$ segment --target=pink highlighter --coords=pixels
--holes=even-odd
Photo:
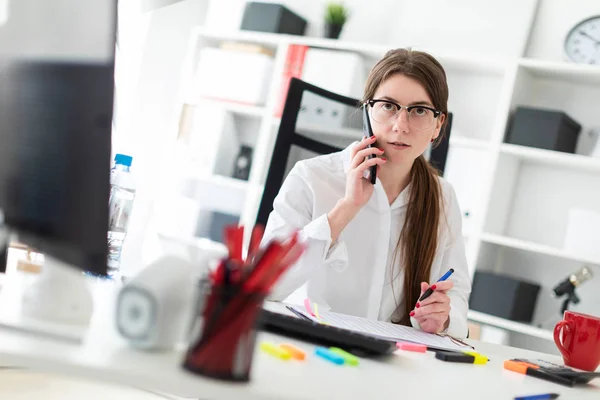
[[[312,309],[310,301],[308,298],[305,298],[304,303],[305,308],[308,313],[312,316],[315,317],[315,315]]]
[[[402,349],[400,350],[410,351],[414,352],[425,353],[427,349],[427,346],[421,344],[405,342],[397,342],[396,344],[397,348]]]

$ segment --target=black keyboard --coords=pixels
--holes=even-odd
[[[387,355],[393,353],[396,349],[396,344],[392,342],[349,330],[322,324],[292,316],[282,314],[266,310],[262,310],[259,325],[259,329],[281,335],[295,338],[328,347],[338,347],[358,356],[365,357],[369,357]]]

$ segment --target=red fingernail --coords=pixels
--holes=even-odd
[[[416,308],[419,308],[420,307],[420,303],[416,303]]]
[[[415,313],[414,311],[411,311],[409,315],[412,317],[416,314]]]
[[[386,161],[388,160],[384,157],[382,157],[380,158],[384,161]]]
[[[436,290],[436,286],[437,287],[435,284],[431,286],[432,291],[433,290]]]
[[[372,134],[371,139],[376,139],[376,137],[377,136],[373,135]]]
[[[377,149],[381,152],[384,152],[384,150],[380,148]]]

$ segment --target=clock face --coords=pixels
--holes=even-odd
[[[565,41],[565,51],[569,59],[574,62],[589,64],[596,64],[600,65],[600,16],[596,16],[585,20],[576,25],[568,34]]]

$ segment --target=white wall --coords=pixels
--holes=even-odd
[[[595,15],[600,15],[600,3],[596,0],[541,0],[536,18],[526,53],[528,57],[560,61],[566,60],[563,49],[564,41],[566,36],[572,27],[581,21]]]
[[[399,44],[462,54],[497,57],[518,57],[523,54],[537,0],[515,0],[493,1],[469,0],[427,0],[411,1],[401,0],[392,37]]]
[[[111,61],[114,53],[113,28],[114,2],[108,2],[104,0],[88,0],[84,2],[77,0],[56,0],[52,1],[26,0],[14,0],[0,6],[4,10],[8,9],[8,18],[0,36],[0,56],[11,56],[30,57],[49,60],[70,60],[100,62]],[[6,19],[6,12],[4,17],[0,16],[0,21]]]
[[[418,1],[402,0],[345,0],[352,15],[343,30],[340,39],[359,42],[386,43],[393,47],[423,47],[428,49],[449,52],[507,57],[516,57],[523,54],[537,0],[506,0],[502,2],[483,2],[479,0],[422,0]],[[206,23],[207,27],[219,30],[236,30],[240,28],[246,0],[211,0]],[[267,0],[264,2],[274,2],[283,4],[307,20],[309,24],[305,36],[323,36],[323,12],[327,0]]]
[[[202,24],[206,13],[207,0],[187,0],[145,13],[140,7],[138,13],[131,13],[123,24],[131,24],[126,42],[129,50],[137,51],[136,56],[132,56],[133,66],[126,67],[127,72],[121,78],[125,80],[131,79],[129,91],[121,101],[126,111],[118,121],[113,143],[113,151],[132,155],[134,159],[132,169],[136,177],[137,193],[123,254],[123,269],[128,270],[136,270],[148,263],[147,252],[143,252],[145,238],[152,233],[148,231],[148,221],[152,212],[154,200],[161,189],[157,180],[164,165],[165,153],[175,137],[177,120],[175,107],[175,102],[180,82],[180,74],[189,38],[190,30],[194,27]]]
[[[363,0],[347,0],[343,3],[350,9],[351,16],[341,34],[340,39],[354,41],[388,43],[394,27],[394,20],[399,4],[398,0],[373,0],[368,2]],[[247,0],[211,0],[205,25],[210,28],[220,30],[239,30]],[[324,12],[327,1],[323,0],[261,0],[261,2],[282,4],[308,21],[305,35],[322,37],[324,29]]]

